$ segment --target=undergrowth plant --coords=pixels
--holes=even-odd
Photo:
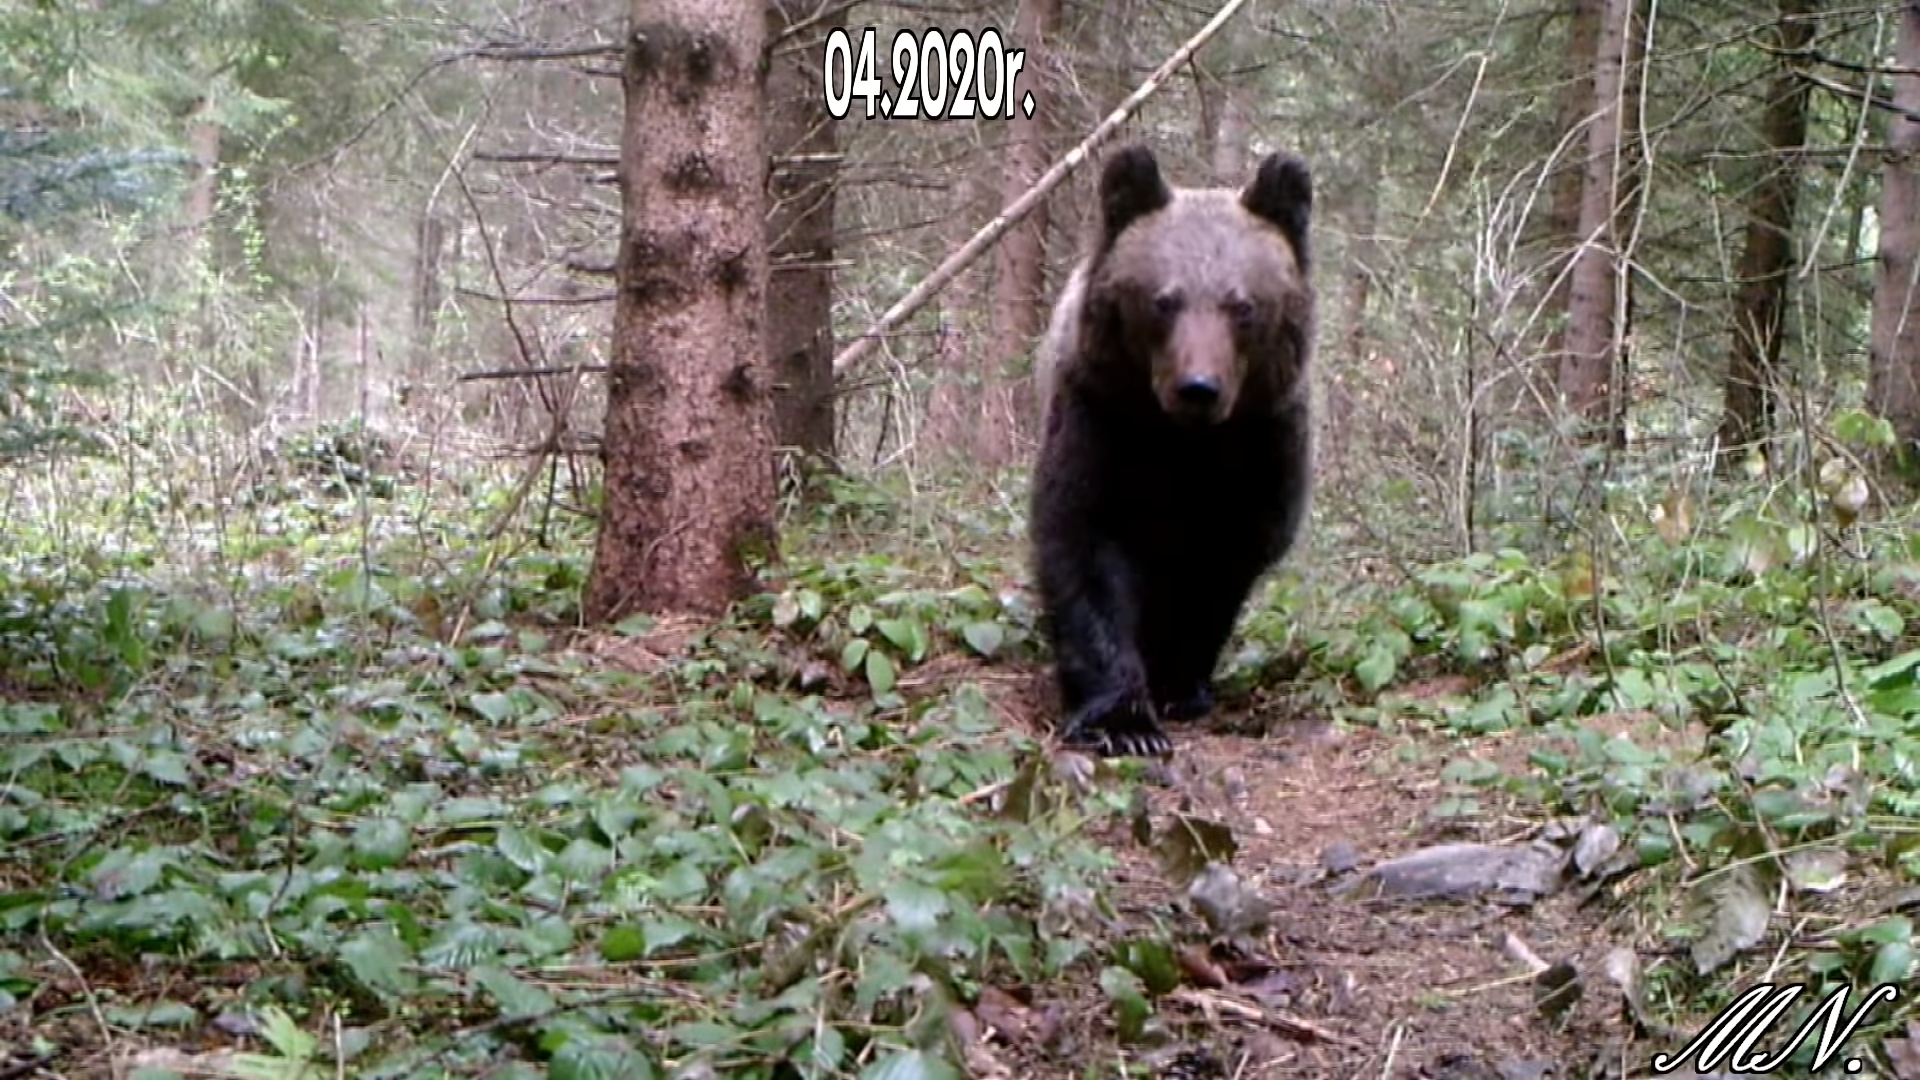
[[[1882,492],[1876,513],[1865,516],[1866,488],[1848,450],[1867,453],[1891,440],[1883,423],[1853,412],[1835,418],[1828,455],[1818,468],[1680,484],[1626,484],[1614,491],[1586,537],[1558,552],[1502,549],[1412,568],[1404,579],[1351,592],[1346,618],[1321,622],[1300,635],[1309,675],[1338,712],[1359,723],[1415,723],[1467,737],[1542,733],[1522,774],[1460,762],[1444,774],[1452,784],[1504,793],[1541,816],[1574,814],[1618,829],[1622,847],[1600,876],[1636,899],[1677,960],[1650,968],[1645,998],[1671,1019],[1702,1018],[1754,981],[1801,980],[1814,991],[1784,1023],[1799,1024],[1835,987],[1866,989],[1912,976],[1913,923],[1898,910],[1920,867],[1920,510],[1896,489]],[[1758,949],[1782,906],[1812,928],[1810,938]],[[1903,1029],[1905,1008],[1877,1017],[1868,1035]],[[1480,806],[1472,799],[1445,801],[1449,813]]]
[[[566,554],[486,532],[489,483],[468,476],[429,506],[391,447],[352,425],[253,447],[237,475],[172,478],[204,499],[146,499],[98,460],[22,487],[0,571],[0,668],[8,672],[0,739],[0,1008],[30,1011],[36,1029],[164,1043],[214,1021],[267,1040],[253,1070],[350,1067],[354,1076],[953,1076],[948,1013],[990,979],[1019,984],[1102,968],[1097,897],[1112,855],[1088,838],[1089,823],[1121,809],[1113,794],[1084,796],[1028,766],[1025,780],[1062,794],[997,811],[995,800],[1036,749],[998,716],[986,684],[940,658],[976,660],[1026,648],[1032,628],[992,560],[918,566],[907,552],[845,558],[808,551],[804,530],[777,572],[782,586],[718,624],[690,630],[635,621],[621,634],[576,638],[570,625],[590,543],[582,527],[563,536]],[[77,490],[114,522],[75,522]],[[85,535],[90,558],[67,558],[71,536]]]

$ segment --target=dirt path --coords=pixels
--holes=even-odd
[[[1469,753],[1512,765],[1523,761],[1527,747],[1514,740],[1476,744],[1440,737],[1343,730],[1304,722],[1263,739],[1182,732],[1175,782],[1151,797],[1156,814],[1181,809],[1231,823],[1240,846],[1234,868],[1277,904],[1267,948],[1280,970],[1265,985],[1281,987],[1277,1012],[1326,1036],[1322,1039],[1217,1005],[1210,1017],[1205,995],[1177,1002],[1183,1018],[1215,1033],[1189,1044],[1220,1065],[1162,1075],[1242,1077],[1367,1077],[1525,1080],[1590,1075],[1625,1035],[1624,1026],[1591,993],[1557,1025],[1540,1018],[1532,1008],[1531,972],[1507,940],[1516,937],[1547,963],[1577,956],[1585,969],[1616,944],[1602,904],[1582,911],[1568,894],[1522,909],[1487,901],[1416,903],[1339,894],[1355,870],[1438,842],[1518,840],[1537,824],[1503,812],[1498,795],[1485,796],[1476,814],[1437,820],[1432,812],[1453,794],[1441,777],[1447,762]],[[1137,846],[1129,856],[1128,887],[1167,903],[1167,885]]]

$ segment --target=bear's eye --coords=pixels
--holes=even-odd
[[[1250,299],[1242,296],[1235,296],[1227,299],[1223,305],[1224,312],[1238,327],[1245,328],[1250,327],[1254,321],[1256,313],[1256,307]]]
[[[1182,298],[1178,292],[1169,291],[1156,294],[1153,298],[1152,303],[1154,312],[1157,316],[1163,319],[1171,318],[1179,313],[1183,304]]]

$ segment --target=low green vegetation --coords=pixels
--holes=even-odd
[[[792,505],[775,588],[714,625],[635,622],[601,634],[572,630],[591,532],[568,515],[503,516],[522,487],[513,473],[448,472],[354,426],[292,436],[200,472],[124,437],[119,452],[14,475],[0,589],[0,1018],[28,1017],[33,1053],[85,1056],[107,1047],[192,1045],[208,1024],[257,1048],[229,1064],[259,1076],[330,1075],[341,1057],[355,1076],[959,1076],[949,1017],[991,985],[1097,995],[1109,1032],[1139,1036],[1176,977],[1168,950],[1202,930],[1176,907],[1118,912],[1107,893],[1140,769],[1080,770],[1039,746],[1008,689],[1044,661],[1021,582],[1017,486],[937,504],[849,479],[826,481]],[[1914,935],[1897,899],[1918,871],[1912,810],[1920,796],[1920,533],[1881,514],[1840,526],[1818,483],[1613,492],[1606,543],[1557,553],[1503,550],[1415,568],[1408,578],[1351,583],[1305,565],[1285,570],[1247,622],[1224,683],[1254,707],[1323,710],[1339,721],[1453,733],[1459,743],[1548,735],[1523,769],[1453,764],[1442,812],[1472,819],[1484,800],[1611,823],[1624,844],[1596,878],[1648,921],[1641,1009],[1651,1018],[1691,1016],[1757,977],[1745,964],[1833,986],[1908,975]],[[1785,886],[1806,917],[1791,948],[1752,949],[1722,912]]]

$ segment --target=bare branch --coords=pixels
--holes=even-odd
[[[608,365],[602,364],[587,365],[572,365],[556,367],[523,367],[487,370],[464,373],[456,377],[459,382],[532,379],[578,374],[603,374],[609,370]]]
[[[619,158],[617,154],[603,155],[584,155],[555,152],[487,151],[475,151],[470,155],[473,160],[500,163],[553,165],[575,165],[605,168],[618,166]]]
[[[491,42],[443,55],[436,59],[436,63],[444,64],[467,59],[478,59],[504,61],[534,61],[576,59],[590,57],[619,57],[623,47],[616,43],[598,43],[572,46],[537,44],[516,44],[501,42]]]

